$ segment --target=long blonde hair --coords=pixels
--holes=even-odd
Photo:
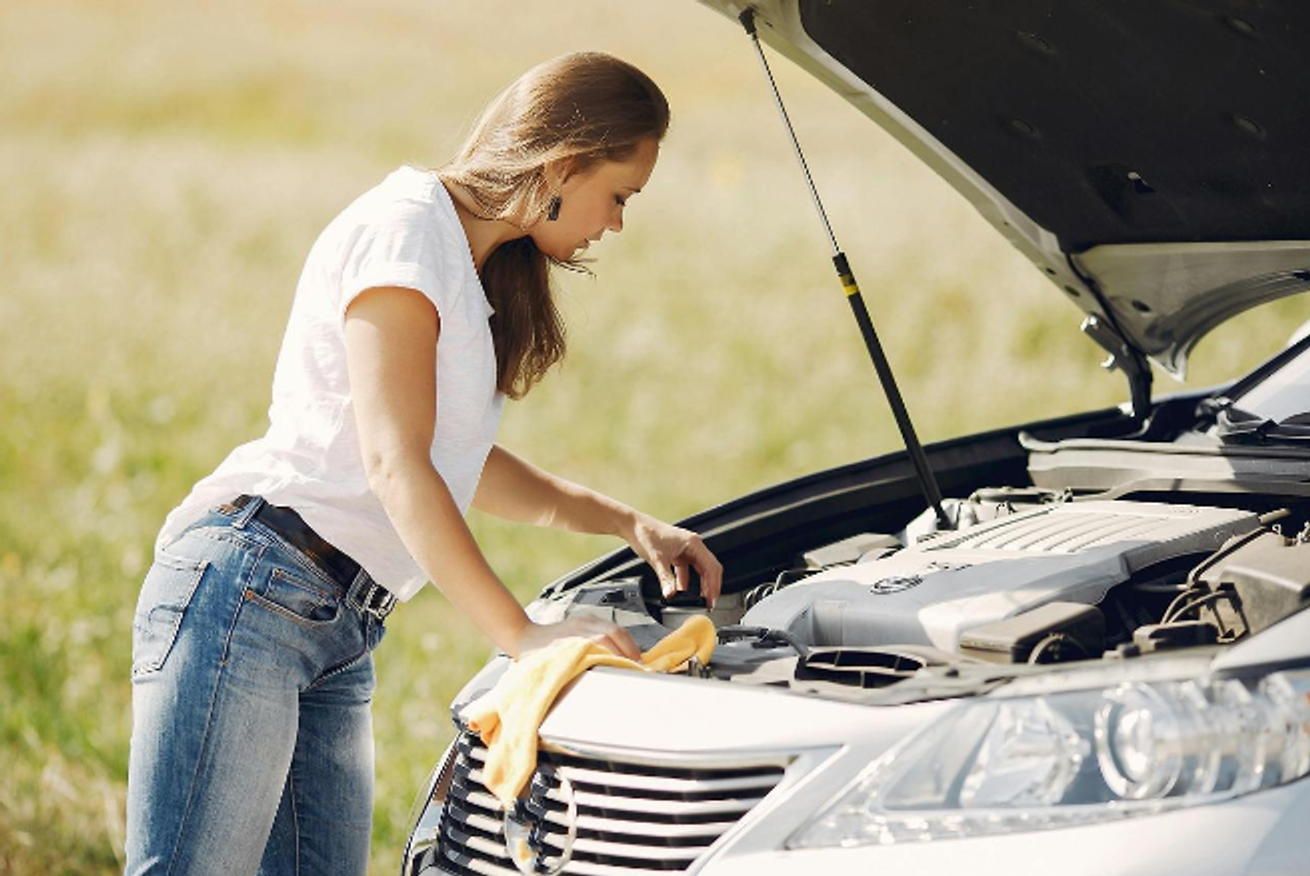
[[[652,80],[634,66],[602,52],[579,52],[549,60],[529,70],[496,97],[482,113],[457,156],[437,171],[443,181],[461,186],[472,197],[479,218],[509,221],[525,229],[546,216],[553,196],[545,168],[551,161],[568,160],[575,171],[584,171],[598,161],[624,161],[645,140],[661,141],[670,123],[667,100]],[[552,259],[538,249],[530,236],[499,245],[482,267],[481,280],[495,314],[490,318],[498,365],[498,389],[513,399],[523,397],[566,352],[564,324],[555,304],[550,279],[550,265],[585,271],[577,262]]]

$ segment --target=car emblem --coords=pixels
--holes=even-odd
[[[871,592],[875,594],[892,594],[902,592],[917,586],[923,582],[922,576],[916,574],[905,576],[894,576],[882,579],[873,583],[870,587]]]
[[[530,783],[528,796],[519,800],[505,814],[503,821],[506,851],[520,872],[528,876],[557,876],[571,859],[577,834],[577,806],[573,787],[568,778],[552,769],[539,769]],[[567,807],[564,813],[567,830],[563,837],[563,846],[557,855],[548,854],[556,850],[545,843],[547,802],[547,794],[557,788]]]

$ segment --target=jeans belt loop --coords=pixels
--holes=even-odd
[[[243,530],[249,521],[254,518],[266,503],[262,497],[244,495],[235,500],[232,504],[238,511],[231,524],[234,529]]]

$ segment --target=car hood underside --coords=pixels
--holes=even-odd
[[[1116,338],[1180,376],[1189,351],[1208,330],[1252,306],[1310,288],[1310,185],[1304,146],[1310,139],[1310,70],[1301,57],[1310,32],[1310,6],[1293,2],[1244,3],[1227,0],[1089,3],[1018,0],[964,3],[936,0],[762,0],[751,5],[762,39],[823,81],[896,137],[967,197],[990,222],[1037,264],[1076,305],[1114,331]],[[747,4],[725,0],[701,0],[726,15],[737,18]]]

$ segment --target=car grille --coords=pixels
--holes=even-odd
[[[561,775],[573,786],[577,832],[570,861],[561,872],[578,876],[633,876],[682,872],[780,782],[784,768],[777,764],[714,768],[635,764],[541,751],[528,799],[544,813],[542,845],[550,855],[560,855],[567,835],[567,796],[561,789]],[[443,871],[488,876],[521,876],[505,850],[502,815],[497,801],[482,783],[481,768],[487,753],[476,738],[466,733],[458,742],[453,776],[439,830],[437,857]]]

